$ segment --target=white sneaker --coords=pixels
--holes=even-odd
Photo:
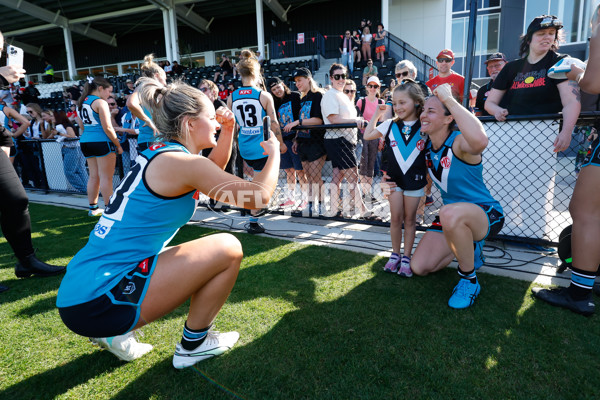
[[[207,332],[206,340],[195,349],[189,351],[184,349],[181,344],[177,344],[175,353],[173,357],[173,366],[178,369],[182,369],[193,365],[200,361],[219,355],[232,348],[239,338],[239,333],[234,331],[232,332],[221,333],[212,329]]]
[[[88,216],[94,217],[98,216],[102,216],[104,210],[99,208],[95,208],[97,209],[89,209],[88,214]]]
[[[131,361],[139,358],[153,349],[152,345],[137,342],[133,334],[133,331],[123,335],[105,338],[90,338],[90,341],[94,344],[102,348],[107,350],[117,356],[120,360],[127,361]]]

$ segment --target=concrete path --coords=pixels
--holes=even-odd
[[[272,214],[261,218],[261,222],[266,229],[264,236],[315,245],[336,247],[341,249],[386,257],[390,255],[391,245],[388,228],[357,223],[294,217],[283,215]],[[567,286],[570,281],[570,272],[556,274],[560,262],[554,249],[543,249],[496,241],[487,241],[484,250],[486,263],[479,272],[511,277],[517,279],[529,281],[545,285],[553,285]],[[239,212],[231,211],[224,213],[212,211],[200,206],[191,220],[190,224],[223,230],[242,232],[248,219],[240,216]],[[29,191],[30,202],[80,209],[85,213],[88,207],[86,196],[79,195],[44,194]],[[423,232],[417,231],[416,243],[423,236]],[[453,262],[450,266],[456,268],[457,264]]]

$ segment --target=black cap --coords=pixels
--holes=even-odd
[[[500,60],[503,61],[507,61],[503,53],[499,52],[498,52],[490,55],[484,63],[487,65],[489,62],[494,61]]]
[[[283,83],[281,79],[278,77],[272,77],[267,80],[267,87],[270,89],[278,84]]]
[[[292,78],[301,77],[312,77],[312,74],[309,69],[308,69],[304,67],[300,67],[295,69],[292,75]]]
[[[527,29],[527,34],[531,34],[538,31],[542,29],[551,28],[555,28],[558,30],[562,28],[563,26],[562,22],[556,16],[550,15],[542,15],[533,19],[533,20],[530,24]]]

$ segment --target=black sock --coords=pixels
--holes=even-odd
[[[189,328],[186,321],[184,325],[183,336],[182,334],[181,344],[184,349],[189,351],[193,350],[203,343],[207,335],[207,331],[209,330],[211,326],[198,330],[194,330]]]
[[[477,277],[474,269],[468,272],[462,270],[460,266],[458,268],[458,273],[461,278],[469,280],[470,282],[474,284],[477,283]]]
[[[572,271],[571,279],[571,283],[568,288],[568,292],[574,300],[582,300],[588,297],[591,293],[592,289],[595,279],[595,273],[571,267]]]
[[[97,203],[95,204],[89,204],[90,211],[91,210],[93,210],[98,209],[98,205]]]

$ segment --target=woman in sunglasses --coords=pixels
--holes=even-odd
[[[340,185],[345,178],[348,183],[350,191],[350,200],[355,200],[355,204],[363,211],[364,207],[361,199],[356,190],[358,181],[357,162],[355,151],[357,143],[357,134],[355,128],[342,128],[340,129],[328,129],[325,134],[325,146],[328,158],[332,161],[333,173],[331,191],[331,214],[338,216],[343,215],[339,208]],[[331,67],[329,73],[332,84],[332,89],[325,93],[321,102],[321,107],[325,124],[355,124],[360,130],[366,126],[365,120],[358,116],[356,108],[343,92],[346,81],[347,71],[343,65],[335,63]]]
[[[556,16],[543,15],[535,18],[528,27],[526,35],[521,38],[520,55],[525,57],[506,64],[496,78],[484,106],[487,112],[499,121],[505,121],[507,115],[521,115],[554,114],[562,111],[563,117],[562,129],[553,142],[554,152],[565,151],[569,146],[573,130],[581,109],[579,87],[576,82],[565,79],[554,79],[547,76],[547,70],[565,56],[556,53],[560,37],[560,30],[563,26]]]

